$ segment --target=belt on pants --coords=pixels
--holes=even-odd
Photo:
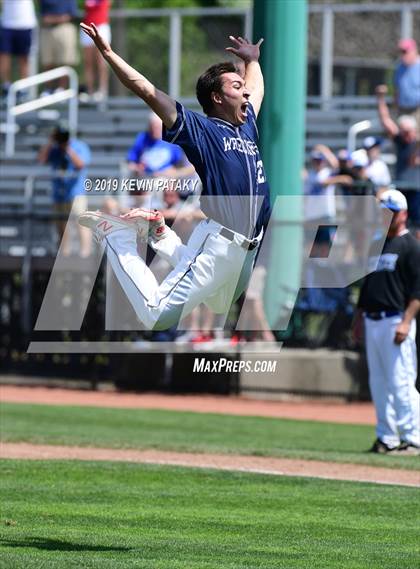
[[[364,315],[369,319],[377,321],[380,320],[396,316],[399,316],[403,313],[400,311],[382,311],[378,312],[365,312]]]
[[[247,250],[251,250],[255,249],[258,245],[260,241],[256,238],[250,240],[244,237],[242,237],[242,242],[240,242],[240,246],[245,249]],[[224,227],[222,227],[219,232],[219,235],[221,235],[227,239],[233,242],[235,237],[235,233],[232,231]]]

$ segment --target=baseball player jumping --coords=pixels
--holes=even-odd
[[[233,63],[227,62],[213,65],[199,77],[196,88],[197,97],[206,116],[190,111],[158,89],[147,79],[116,54],[94,25],[80,25],[91,38],[122,83],[137,95],[163,120],[163,140],[180,145],[195,168],[202,182],[201,208],[207,217],[194,230],[186,246],[177,235],[165,225],[161,214],[155,211],[136,209],[120,217],[113,217],[100,212],[87,212],[78,218],[81,224],[90,228],[106,249],[108,258],[138,317],[149,329],[162,330],[176,324],[203,301],[215,312],[225,313],[247,286],[264,229],[268,222],[270,209],[268,185],[256,141],[258,137],[256,119],[264,96],[264,83],[259,61],[261,40],[253,45],[247,39],[230,37],[233,46],[225,48],[245,63],[245,76],[241,76]],[[148,241],[151,247],[175,268],[160,285],[137,251],[136,242],[137,234]]]

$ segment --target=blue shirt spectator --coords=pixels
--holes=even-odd
[[[128,152],[127,159],[129,163],[130,169],[140,174],[151,175],[163,172],[169,168],[180,164],[185,161],[184,153],[180,147],[161,140],[162,132],[162,123],[157,115],[152,114],[149,118],[149,127],[147,132],[140,133],[136,138],[135,142]]]
[[[68,143],[68,148],[64,150],[59,144],[55,144],[50,150],[48,155],[47,162],[52,168],[55,173],[61,174],[54,178],[52,183],[53,191],[53,198],[56,203],[69,202],[75,197],[85,193],[84,182],[86,178],[87,168],[91,159],[91,153],[88,145],[83,141],[76,139],[70,139]],[[83,168],[78,169],[69,155],[68,150],[69,149],[75,153],[83,163]]]
[[[154,139],[148,131],[140,134],[136,137],[134,144],[130,149],[127,156],[128,161],[144,167],[142,170],[145,174],[152,174],[160,172],[183,161],[184,157],[183,152],[179,146],[173,145],[159,139]]]
[[[404,39],[399,42],[400,58],[400,62],[395,70],[394,79],[394,83],[396,90],[396,103],[401,111],[413,110],[420,107],[420,61],[415,40],[411,39]]]
[[[399,96],[398,99],[399,107],[403,109],[413,109],[420,106],[420,59],[416,63],[410,66],[406,66],[402,64],[399,64],[395,73],[395,83],[398,89]]]
[[[47,164],[51,167],[53,175],[52,184],[53,212],[59,216],[54,218],[60,244],[60,251],[65,255],[71,254],[73,247],[69,232],[65,230],[70,219],[69,215],[71,211],[74,216],[79,215],[87,209],[87,196],[85,192],[85,183],[87,168],[91,159],[91,153],[88,145],[80,140],[71,138],[68,129],[63,125],[58,125],[52,132],[49,142],[40,149],[37,159],[43,164]],[[77,225],[80,244],[78,252],[82,258],[91,255],[91,235],[81,226]]]
[[[40,12],[42,16],[47,15],[57,15],[70,14],[76,17],[77,13],[77,4],[76,0],[40,0]]]

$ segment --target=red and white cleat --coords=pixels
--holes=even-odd
[[[133,221],[142,229],[144,223],[146,223],[148,227],[148,237],[155,241],[159,241],[167,236],[167,228],[163,214],[155,209],[151,210],[140,208],[135,208],[121,217],[122,220]]]
[[[135,220],[125,219],[122,217],[104,213],[100,211],[87,211],[80,215],[78,219],[79,224],[92,230],[95,238],[99,243],[107,236],[116,231],[129,229],[140,234],[140,237],[146,240],[148,235],[149,227],[149,223],[144,219],[140,224],[140,220]]]

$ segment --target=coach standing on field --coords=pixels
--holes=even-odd
[[[419,454],[420,448],[419,414],[420,396],[415,386],[417,374],[416,333],[416,316],[420,309],[420,243],[407,231],[407,200],[401,192],[392,189],[384,192],[381,196],[381,206],[392,211],[393,215],[383,251],[379,258],[369,259],[376,268],[365,280],[360,294],[358,317],[364,314],[367,357],[368,361],[370,390],[377,414],[376,439],[370,452],[385,454],[392,452],[396,454]]]

